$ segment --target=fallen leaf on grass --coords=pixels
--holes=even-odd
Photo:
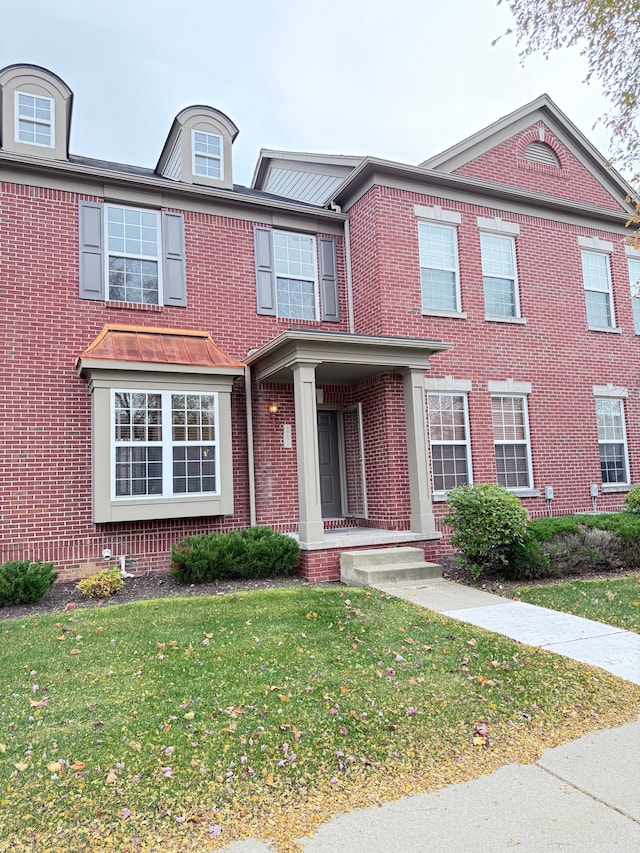
[[[72,655],[76,655],[80,653],[80,651],[78,648],[74,648],[70,650],[70,654]]]

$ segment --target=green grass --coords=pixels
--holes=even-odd
[[[593,729],[632,719],[640,712],[640,689],[603,673],[462,624],[372,591],[297,587],[206,598],[154,601],[1,623],[0,629],[0,850],[68,851],[119,850],[206,850],[250,834],[270,840],[278,850],[293,850],[294,838],[340,810],[477,776],[511,760],[530,761],[544,748]]]
[[[579,581],[567,583],[516,587],[504,590],[504,594],[540,606],[573,614],[636,632],[640,632],[640,579],[635,577]]]

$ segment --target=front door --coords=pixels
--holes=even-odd
[[[317,410],[319,461],[319,472],[322,518],[334,518],[341,517],[343,513],[342,508],[338,426],[338,416],[336,411]]]

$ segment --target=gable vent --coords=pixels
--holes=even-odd
[[[559,162],[557,156],[550,146],[543,142],[538,141],[534,141],[527,146],[525,153],[525,159],[532,162],[554,167],[559,167]]]

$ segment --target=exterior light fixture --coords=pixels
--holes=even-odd
[[[278,407],[277,403],[270,403],[268,407],[269,412],[274,415],[278,412]]]

